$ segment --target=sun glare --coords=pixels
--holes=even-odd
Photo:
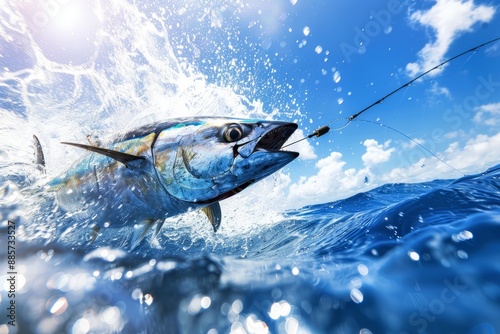
[[[61,29],[69,29],[74,30],[78,29],[83,28],[85,23],[83,19],[84,18],[81,14],[81,10],[80,6],[78,2],[73,1],[60,7],[59,13],[56,14],[53,18],[53,24]]]

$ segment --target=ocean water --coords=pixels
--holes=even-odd
[[[18,263],[17,328],[9,327],[9,333],[469,333],[498,333],[500,326],[500,260],[500,165],[482,173],[455,180],[441,180],[417,184],[389,184],[347,199],[285,212],[280,220],[268,227],[260,227],[258,232],[209,241],[193,238],[191,232],[175,227],[166,227],[159,236],[159,248],[146,241],[132,252],[114,247],[67,248],[56,243],[45,246],[33,240],[18,241]],[[0,306],[4,311],[8,305],[4,296]]]
[[[246,5],[239,1],[180,1],[152,4],[147,1],[98,0],[0,1],[0,138],[0,293],[0,333],[450,333],[491,334],[500,332],[500,164],[482,173],[457,179],[408,184],[388,184],[343,200],[289,210],[282,203],[289,178],[285,169],[223,203],[224,220],[218,233],[213,234],[201,213],[193,212],[167,220],[157,239],[149,236],[133,252],[121,246],[131,229],[109,229],[91,245],[82,242],[87,232],[77,228],[68,239],[54,233],[57,222],[52,205],[40,206],[43,183],[68,168],[81,152],[60,145],[60,141],[84,142],[87,134],[100,137],[144,123],[182,116],[213,115],[271,119],[296,120],[302,125],[310,120],[300,112],[299,98],[290,93],[288,86],[270,77],[258,81],[257,73],[273,73],[275,68],[266,55],[266,40],[255,46],[239,33],[245,20],[230,22],[231,17],[244,17]],[[16,326],[8,326],[9,284],[7,247],[8,221],[16,223]],[[43,144],[48,174],[34,171],[32,134],[37,134]],[[231,46],[221,50],[213,41],[215,35]],[[31,225],[27,217],[43,217],[40,223]]]

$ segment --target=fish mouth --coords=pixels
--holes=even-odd
[[[233,147],[233,154],[235,158],[239,155],[243,158],[247,158],[251,155],[258,152],[267,153],[277,153],[277,152],[294,155],[296,158],[299,154],[297,152],[285,151],[280,149],[298,127],[298,125],[294,123],[279,122],[282,124],[275,125],[259,136],[244,143],[238,144]]]
[[[272,152],[280,151],[283,145],[289,138],[297,128],[299,126],[294,123],[287,123],[289,124],[282,125],[270,130],[262,136],[255,146],[253,152],[261,151]]]

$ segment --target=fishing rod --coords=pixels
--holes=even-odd
[[[441,68],[446,64],[469,53],[474,52],[487,45],[491,44],[500,40],[500,36],[479,45],[475,46],[452,57],[427,70],[406,83],[400,86],[361,110],[352,115],[347,118],[340,118],[347,120],[346,124],[334,130],[340,130],[347,127],[349,124],[362,114],[378,104],[381,104],[386,99],[403,89],[410,86],[413,83],[431,72]],[[360,120],[357,121],[363,121],[383,126],[404,136],[412,141],[443,163],[458,172],[465,175],[465,174],[447,163],[415,140],[401,132],[391,127],[384,124],[372,121]],[[300,139],[282,147],[283,148],[293,145],[307,139],[315,137],[317,138],[322,136],[330,131],[329,125],[336,120],[332,120],[328,125],[321,126],[308,135]]]

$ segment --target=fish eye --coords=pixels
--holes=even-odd
[[[224,131],[224,139],[228,142],[234,142],[240,140],[243,136],[243,130],[240,125],[236,124],[231,124],[226,127]]]

